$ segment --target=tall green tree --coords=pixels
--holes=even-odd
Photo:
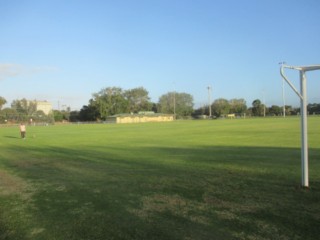
[[[20,120],[24,120],[25,121],[32,117],[36,114],[37,110],[37,105],[35,101],[29,101],[24,98],[23,99],[17,100],[12,101],[11,106],[12,109],[16,110],[16,111],[19,115]]]
[[[69,121],[72,122],[74,122],[81,121],[79,115],[79,111],[70,111]]]
[[[0,116],[2,122],[9,121],[19,121],[19,115],[15,109],[9,108],[3,108],[5,109],[1,110],[0,114],[1,118]]]
[[[128,110],[133,113],[136,113],[140,111],[147,111],[152,109],[152,104],[150,103],[150,99],[148,95],[148,91],[142,87],[138,87],[138,88],[131,89],[124,92],[124,96],[128,103]]]
[[[100,120],[101,119],[105,119],[109,116],[117,114],[124,113],[128,112],[128,102],[124,96],[124,93],[122,89],[117,87],[109,87],[103,89],[98,92],[93,94],[93,98],[91,99],[89,103],[90,107],[94,107],[99,110],[98,111]]]
[[[243,99],[231,99],[229,102],[230,108],[229,113],[233,113],[242,114],[246,112],[247,108],[246,101]]]
[[[253,101],[252,104],[252,112],[254,116],[263,116],[264,114],[264,107],[265,109],[264,103],[263,105],[259,99],[257,99]]]
[[[191,115],[193,111],[193,106],[194,104],[192,95],[186,93],[168,92],[167,94],[163,94],[159,99],[158,106],[158,111],[162,113],[173,114],[175,113],[177,117],[182,117]]]
[[[55,120],[57,122],[59,122],[63,120],[63,115],[61,111],[57,110],[53,110],[54,121]]]
[[[174,114],[175,110],[175,93],[173,92],[169,92],[166,94],[164,94],[160,96],[158,103],[158,111],[162,113],[173,114]]]
[[[193,107],[194,105],[193,100],[193,96],[187,93],[180,93],[176,94],[176,113],[181,116],[191,116],[191,115],[193,112]]]
[[[310,114],[319,114],[320,112],[320,104],[314,103],[310,104],[307,105],[307,110],[309,113]]]
[[[98,110],[94,105],[95,104],[90,104],[87,106],[83,106],[79,113],[78,112],[77,122],[78,120],[83,121],[95,121],[99,118],[100,114]]]
[[[220,99],[217,99],[213,102],[212,107],[213,115],[217,116],[218,117],[228,114],[229,114],[230,110],[230,104],[228,100],[223,98],[218,98]]]
[[[268,113],[271,115],[279,116],[280,115],[283,113],[283,109],[280,107],[276,105],[272,105],[269,109],[268,107]]]

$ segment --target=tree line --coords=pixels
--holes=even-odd
[[[92,98],[78,111],[71,111],[69,107],[65,110],[53,110],[52,114],[46,115],[41,111],[37,111],[36,104],[25,99],[15,100],[11,103],[11,108],[1,109],[7,103],[6,99],[0,96],[0,123],[9,122],[27,121],[32,118],[35,121],[44,121],[48,122],[57,121],[70,121],[74,122],[81,121],[104,121],[109,117],[117,114],[132,113],[132,114],[141,112],[150,111],[157,113],[173,114],[177,119],[192,118],[199,116],[207,116],[211,113],[212,117],[217,118],[224,117],[230,114],[234,114],[238,116],[278,116],[283,115],[284,108],[276,105],[268,107],[263,104],[259,99],[254,100],[249,108],[244,99],[229,99],[220,98],[215,100],[211,103],[194,109],[193,95],[187,93],[171,92],[161,95],[156,103],[151,101],[148,92],[145,88],[141,87],[125,90],[119,87],[106,87],[97,92],[92,94]],[[309,114],[320,114],[320,104],[314,103],[307,106]],[[285,115],[296,115],[300,113],[300,108],[294,108],[286,104],[285,109]]]
[[[42,110],[37,110],[37,105],[35,101],[29,101],[25,98],[21,99],[13,100],[11,104],[11,107],[2,109],[3,106],[7,103],[6,99],[0,96],[0,123],[5,123],[9,122],[13,123],[22,122],[27,122],[31,121],[38,122],[42,122],[49,123],[54,122],[54,118],[53,113],[49,114],[45,114]]]
[[[127,90],[117,87],[107,87],[96,93],[93,93],[88,105],[84,105],[78,113],[74,112],[70,118],[77,117],[79,121],[89,121],[106,120],[110,116],[117,115],[115,114],[131,113],[135,114],[144,111],[151,111],[158,113],[175,114],[177,118],[182,118],[190,116],[193,112],[193,99],[192,95],[186,93],[170,92],[162,95],[157,103],[151,102],[148,91],[142,87],[135,88]]]

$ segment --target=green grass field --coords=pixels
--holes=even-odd
[[[310,189],[300,189],[301,180],[300,145],[300,118],[235,119],[231,120],[181,121],[166,123],[74,125],[27,127],[27,140],[20,139],[18,127],[0,128],[0,239],[60,240],[129,239],[145,240],[160,239],[303,239],[320,239],[320,118],[309,117],[309,149]]]

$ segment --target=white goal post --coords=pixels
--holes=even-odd
[[[301,186],[308,188],[309,186],[309,182],[308,161],[308,150],[307,127],[307,94],[306,85],[307,87],[306,80],[307,82],[306,75],[306,71],[320,70],[320,65],[302,66],[289,66],[282,63],[280,70],[280,74],[298,96],[300,99],[300,104],[301,126],[301,159],[302,177],[302,181]],[[300,92],[296,89],[294,85],[290,82],[284,74],[284,68],[292,69],[300,71]]]

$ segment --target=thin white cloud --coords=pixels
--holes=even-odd
[[[0,80],[4,80],[9,78],[18,76],[23,75],[32,75],[41,73],[46,72],[53,72],[58,70],[59,69],[55,67],[43,66],[31,67],[18,64],[6,63],[0,63]]]
[[[22,74],[23,70],[23,67],[21,65],[15,64],[10,64],[6,63],[4,64],[0,64],[0,80],[3,80],[10,77],[14,77],[19,75]]]

